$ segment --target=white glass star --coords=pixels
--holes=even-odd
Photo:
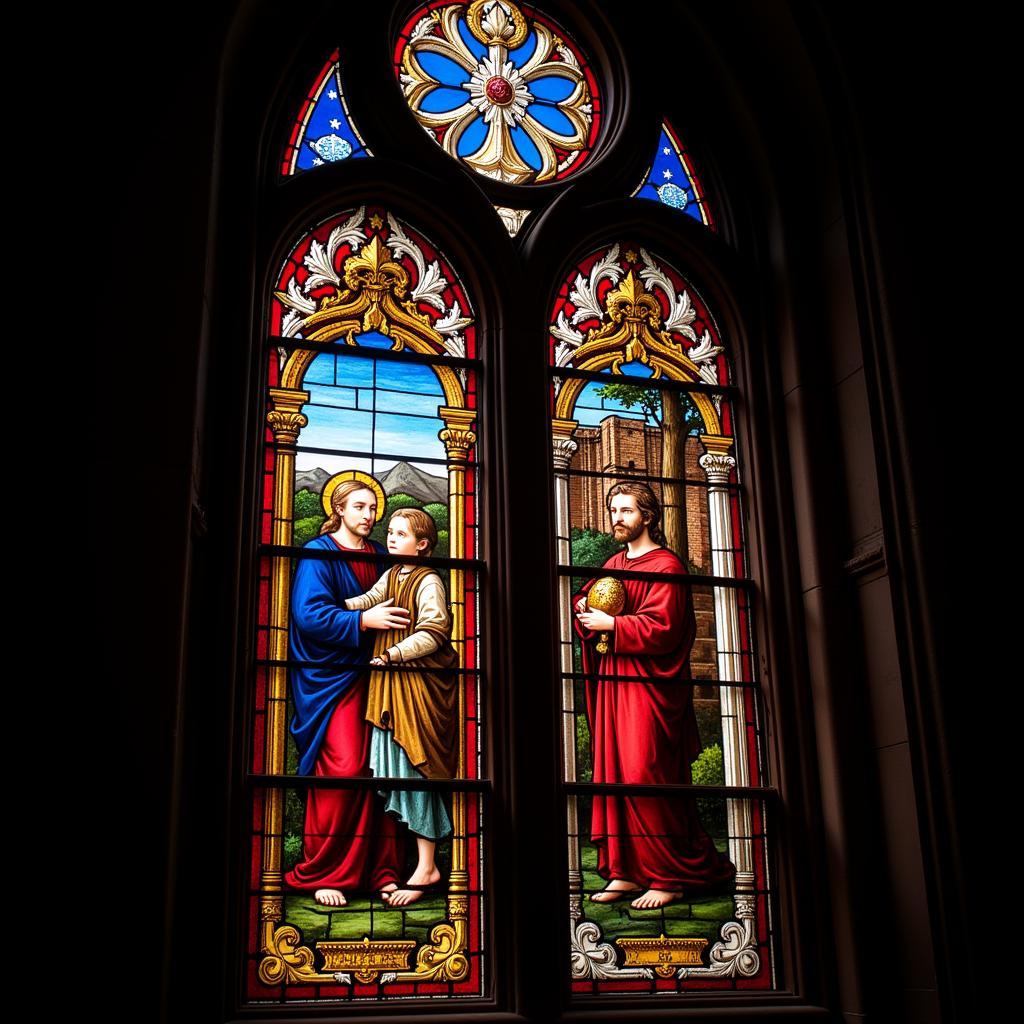
[[[671,170],[667,169],[663,171],[663,176],[667,181],[673,177]]]
[[[669,155],[671,151],[670,147],[666,146],[665,148],[664,146],[662,151],[664,155]]]
[[[330,90],[328,93],[328,98],[332,100],[337,99],[337,92],[334,90]]]
[[[331,119],[329,123],[332,129],[339,129],[341,125],[340,120],[336,119]]]
[[[324,162],[321,158],[315,157],[313,161],[313,166],[322,166]]]

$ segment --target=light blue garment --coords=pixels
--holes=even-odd
[[[441,793],[408,790],[381,793],[386,799],[385,810],[396,815],[401,821],[405,822],[413,833],[436,842],[451,834],[452,828],[444,797]],[[403,748],[394,741],[392,732],[373,726],[371,735],[370,768],[373,775],[381,777],[422,779],[422,775],[412,766]]]

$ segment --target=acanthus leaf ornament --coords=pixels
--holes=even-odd
[[[614,244],[604,251],[593,254],[566,281],[548,327],[553,343],[552,366],[606,373],[718,385],[723,347],[716,342],[716,329],[698,295],[692,295],[675,271],[658,263],[643,247]],[[572,377],[554,379],[555,415],[568,420],[586,382]],[[719,434],[722,404],[721,394],[689,393],[708,433]],[[631,363],[649,368],[647,373],[624,370]]]
[[[314,237],[300,263],[307,273],[304,280],[292,275],[274,294],[283,307],[279,330],[280,335],[316,342],[334,340],[341,336],[347,344],[357,345],[359,335],[372,330],[392,337],[394,351],[405,349],[462,358],[467,356],[467,332],[476,321],[454,289],[451,276],[439,257],[427,255],[419,241],[393,214],[373,211],[369,218],[363,206],[334,227],[324,242]],[[457,390],[465,381],[465,369],[443,371]],[[286,374],[287,349],[278,353],[282,375]]]
[[[609,943],[600,941],[602,937],[601,929],[594,921],[582,920],[575,925],[571,938],[571,971],[573,979],[583,979],[636,978],[651,979],[654,975],[653,971],[646,967],[619,968],[615,948]]]

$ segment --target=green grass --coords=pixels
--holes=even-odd
[[[662,908],[649,910],[637,910],[631,907],[629,898],[610,903],[595,903],[585,897],[583,903],[584,917],[600,925],[605,941],[613,942],[615,938],[629,936],[703,937],[713,943],[719,936],[720,926],[734,916],[732,894],[717,892],[712,895],[676,902]],[[603,888],[607,882],[596,873],[597,849],[589,843],[581,843],[581,855],[585,890],[589,893]]]
[[[439,894],[430,894],[404,909],[390,909],[377,899],[354,898],[343,908],[329,908],[317,904],[312,893],[298,893],[285,896],[285,922],[301,929],[304,943],[310,946],[321,940],[347,940],[407,938],[416,940],[418,944],[426,942],[433,927],[444,920],[446,915],[445,897]]]

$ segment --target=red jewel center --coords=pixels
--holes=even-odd
[[[485,91],[488,98],[494,103],[500,105],[507,105],[515,98],[515,90],[509,81],[502,77],[497,76],[489,79],[485,86]]]

